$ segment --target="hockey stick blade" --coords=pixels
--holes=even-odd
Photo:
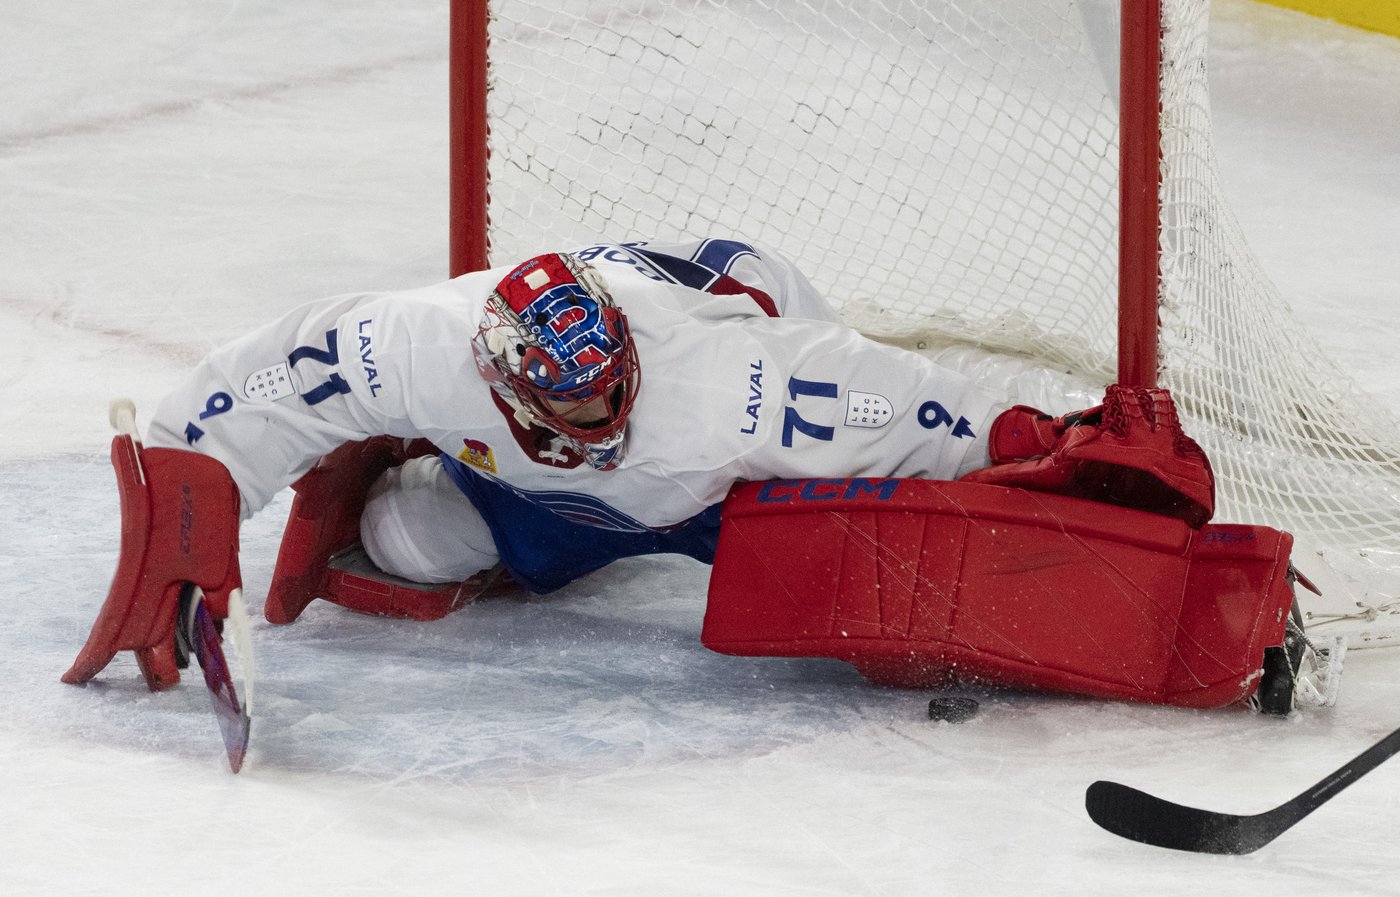
[[[182,619],[188,615],[188,647],[200,665],[227,752],[231,772],[238,773],[242,767],[249,742],[251,719],[246,706],[240,703],[228,662],[222,647],[222,637],[218,627],[202,599],[202,593],[197,587],[191,587],[182,599]]]
[[[1127,839],[1158,847],[1201,853],[1228,854],[1250,853],[1269,843],[1362,776],[1400,750],[1399,728],[1306,791],[1274,809],[1256,815],[1239,815],[1209,811],[1173,803],[1121,784],[1105,781],[1094,782],[1086,791],[1086,810],[1093,821],[1106,830]]]

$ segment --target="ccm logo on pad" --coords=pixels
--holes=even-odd
[[[765,482],[759,491],[756,500],[763,503],[786,503],[829,500],[849,500],[865,496],[880,501],[890,500],[894,495],[901,481],[894,479],[877,479],[856,478],[846,479],[785,480]]]

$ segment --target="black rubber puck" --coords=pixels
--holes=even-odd
[[[964,722],[972,718],[977,714],[980,704],[974,699],[965,697],[947,696],[943,696],[930,699],[928,707],[929,719],[957,723]]]

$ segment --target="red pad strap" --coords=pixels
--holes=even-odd
[[[239,494],[226,468],[215,459],[184,450],[141,447],[129,434],[113,438],[111,455],[117,478],[122,518],[121,545],[117,568],[109,592],[87,641],[72,667],[61,677],[65,683],[80,684],[90,680],[108,664],[119,650],[133,650],[150,689],[159,690],[173,686],[180,679],[174,655],[174,631],[180,591],[186,582],[202,588],[207,608],[217,618],[226,618],[229,594],[241,585],[238,552]]]
[[[359,550],[347,553],[351,559],[347,564],[342,557],[332,558],[326,570],[323,584],[317,591],[317,597],[360,613],[393,618],[429,621],[440,619],[478,600],[516,592],[520,589],[501,565],[478,573],[464,581],[438,584],[422,584],[400,579],[373,568]]]
[[[811,480],[738,486],[726,503],[701,640],[715,651],[739,655],[835,657],[852,663],[873,681],[907,688],[945,684],[954,677],[1004,685],[1186,706],[1224,706],[1253,694],[1265,646],[1280,644],[1292,595],[1286,576],[1291,536],[1262,527],[1212,525],[1198,532],[1179,520],[1073,498],[967,483],[903,480]]]

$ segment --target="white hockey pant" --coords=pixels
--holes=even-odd
[[[370,559],[384,572],[417,582],[436,583],[461,581],[498,563],[499,558],[491,532],[479,512],[444,471],[436,455],[409,460],[404,465],[387,470],[370,489],[361,519],[361,541]]]

